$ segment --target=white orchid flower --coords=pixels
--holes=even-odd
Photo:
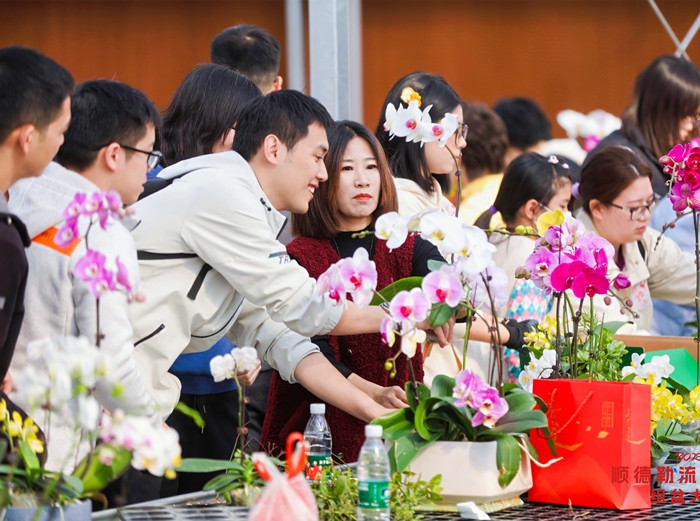
[[[401,350],[408,358],[412,358],[415,354],[417,350],[417,344],[425,342],[426,338],[426,332],[420,329],[414,328],[402,333],[401,344]]]
[[[634,374],[640,376],[639,372],[642,366],[643,361],[646,355],[645,353],[637,354],[639,353],[633,353],[631,357],[631,361],[630,365],[623,368],[622,373],[623,378],[630,374]]]
[[[255,369],[258,364],[258,358],[256,349],[252,347],[236,347],[230,352],[234,362],[235,371],[239,372],[246,371]]]
[[[456,132],[458,125],[457,116],[452,113],[446,113],[441,123],[442,128],[443,126],[443,131],[440,137],[440,146],[444,147],[451,136]]]
[[[217,355],[210,360],[210,371],[215,382],[220,382],[234,377],[235,363],[232,354],[225,354],[223,355]]]
[[[464,242],[464,247],[458,253],[458,259],[455,264],[459,272],[464,276],[471,275],[482,272],[489,265],[496,250],[496,246],[489,242],[486,233],[481,229],[475,226],[463,226]]]
[[[387,241],[387,247],[390,251],[401,246],[405,241],[408,235],[408,230],[407,221],[396,212],[389,212],[380,216],[375,223],[375,234],[377,238]]]
[[[407,142],[420,141],[420,123],[422,118],[422,114],[417,100],[412,100],[407,107],[400,106],[397,110],[396,115],[391,126],[391,132],[398,137],[404,137]]]
[[[396,116],[397,112],[396,107],[391,103],[389,103],[386,108],[385,113],[385,120],[384,127],[385,131],[389,132],[390,138],[394,135],[392,130],[392,126]]]
[[[419,227],[420,233],[422,237],[436,245],[444,255],[447,255],[460,252],[464,248],[465,238],[462,228],[462,223],[457,218],[439,212],[435,212],[424,215],[421,219]]]
[[[652,357],[650,364],[657,368],[657,373],[663,378],[669,377],[673,373],[675,369],[670,363],[670,359],[669,355],[663,355],[661,356],[656,356]]]

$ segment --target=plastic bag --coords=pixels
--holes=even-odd
[[[266,482],[264,489],[249,512],[248,521],[319,521],[318,509],[314,495],[304,477],[303,471],[306,467],[307,457],[307,445],[301,433],[293,432],[287,439],[287,473],[283,475],[264,453],[254,453],[252,457],[256,468]],[[292,449],[296,441],[300,441],[296,447]]]

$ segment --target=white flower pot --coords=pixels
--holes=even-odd
[[[50,506],[38,507],[41,511],[37,517],[37,507],[30,507],[10,506],[0,510],[0,518],[4,521],[90,521],[92,513],[92,505],[90,500],[86,500],[72,505],[51,507]]]
[[[532,487],[532,478],[529,458],[522,456],[519,471],[509,485],[503,488],[498,484],[498,472],[496,462],[496,442],[470,442],[466,441],[456,442],[439,441],[433,443],[419,453],[410,464],[409,470],[417,474],[417,476],[426,481],[438,474],[442,474],[443,503],[458,503],[466,501],[472,501],[478,504],[501,500],[518,496]]]

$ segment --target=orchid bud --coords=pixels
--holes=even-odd
[[[517,267],[515,271],[515,278],[518,279],[522,279],[529,280],[531,275],[531,272],[524,267]]]
[[[626,289],[626,288],[630,287],[631,283],[628,276],[624,273],[620,273],[614,278],[613,283],[614,287],[618,290]],[[631,302],[627,305],[631,306]]]
[[[633,301],[629,298],[625,300],[625,305],[629,307],[631,307],[633,305]]]
[[[608,296],[606,295],[604,298],[604,303],[609,306],[610,304],[611,306],[612,299]]]

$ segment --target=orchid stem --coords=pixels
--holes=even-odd
[[[695,252],[696,274],[695,308],[697,325],[700,327],[700,247],[699,240],[698,217],[697,211],[694,207],[692,211],[693,218],[695,241]],[[700,359],[700,334],[695,336],[696,350],[696,361]],[[700,365],[696,364],[696,385],[700,385]]]

